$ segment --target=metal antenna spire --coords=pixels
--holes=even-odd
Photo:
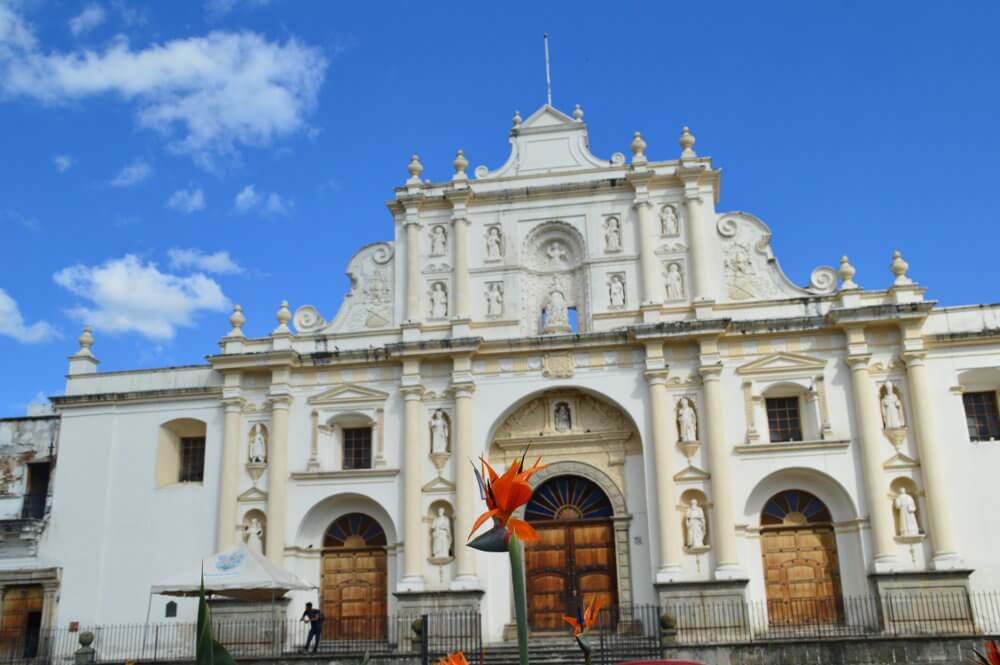
[[[543,33],[544,46],[545,52],[546,88],[547,86],[547,102],[548,106],[552,106],[551,78],[550,73],[549,52],[548,33]]]

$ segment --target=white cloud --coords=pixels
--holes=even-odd
[[[171,195],[167,202],[167,206],[180,212],[188,214],[205,209],[206,206],[204,193],[201,188],[189,190],[178,190]]]
[[[138,184],[147,179],[152,173],[152,167],[146,162],[138,159],[137,161],[124,167],[118,175],[109,182],[113,187],[130,187]]]
[[[60,173],[64,172],[71,168],[74,162],[71,156],[66,154],[58,154],[53,156],[53,162]]]
[[[266,215],[287,215],[291,206],[291,202],[274,192],[264,195],[256,191],[255,187],[251,184],[244,187],[235,197],[234,206],[238,212],[244,213],[256,211]]]
[[[86,6],[80,14],[70,19],[69,24],[70,29],[74,36],[78,36],[95,28],[102,24],[106,18],[105,10],[98,4],[92,3]]]
[[[16,301],[0,287],[0,335],[5,335],[23,343],[35,343],[44,342],[58,337],[58,332],[48,323],[44,321],[39,321],[29,325],[25,323]]]
[[[192,155],[202,166],[211,167],[220,155],[235,156],[241,147],[269,145],[275,139],[307,129],[306,118],[316,105],[318,92],[324,79],[327,60],[320,50],[291,38],[282,43],[248,31],[237,32],[213,31],[204,36],[177,39],[143,48],[133,48],[125,37],[119,37],[100,50],[78,49],[65,52],[44,52],[31,29],[9,3],[0,2],[0,94],[34,99],[52,105],[103,95],[115,95],[135,106],[138,125],[167,135],[172,150]]]
[[[231,258],[228,251],[222,250],[209,254],[193,248],[189,249],[173,248],[168,250],[168,255],[170,267],[175,270],[193,269],[211,273],[226,274],[236,274],[244,272],[244,268]]]
[[[97,330],[113,333],[136,332],[151,339],[172,339],[178,327],[193,326],[196,314],[202,311],[223,312],[228,308],[228,302],[217,282],[201,273],[183,276],[161,272],[153,262],[145,263],[133,254],[95,266],[73,265],[54,274],[53,279],[58,284],[91,303],[74,307],[67,312],[71,317],[87,323]]]
[[[262,198],[257,194],[253,185],[247,185],[237,194],[234,200],[234,204],[238,211],[245,212],[256,208],[259,204]]]

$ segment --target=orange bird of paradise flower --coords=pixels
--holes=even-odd
[[[578,636],[590,629],[596,624],[601,607],[605,600],[603,596],[595,596],[585,610],[580,608],[577,617],[564,616],[564,621],[572,626],[574,631],[574,635]]]
[[[991,640],[985,643],[986,653],[984,654],[974,650],[975,658],[976,659],[972,662],[983,665],[1000,665],[1000,647],[998,647],[996,642]]]
[[[437,665],[469,665],[469,664],[463,652],[459,651],[440,659]]]
[[[481,493],[487,505],[488,510],[477,518],[468,537],[470,538],[491,517],[494,522],[494,528],[469,545],[488,551],[503,551],[512,533],[525,541],[539,540],[538,533],[525,521],[511,516],[521,506],[526,504],[531,498],[533,491],[528,481],[533,474],[545,468],[539,464],[540,458],[529,468],[525,468],[525,455],[519,460],[515,460],[503,474],[499,474],[481,457],[481,470],[475,470]]]

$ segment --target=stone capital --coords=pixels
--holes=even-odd
[[[221,402],[224,407],[226,413],[237,413],[241,412],[246,402],[244,398],[240,396],[232,396],[228,397],[224,397]]]
[[[269,394],[268,399],[273,409],[289,409],[293,399],[292,394],[280,393],[278,394]]]
[[[704,382],[713,381],[718,381],[721,377],[722,367],[721,363],[713,365],[707,365],[699,367],[698,371]]]
[[[426,389],[421,385],[408,385],[406,386],[401,386],[400,391],[403,395],[406,401],[421,401]]]
[[[855,355],[851,355],[846,358],[846,361],[853,371],[864,370],[868,370],[871,358],[871,354],[857,354]]]
[[[661,369],[645,370],[644,375],[649,386],[660,385],[666,385],[666,381],[669,375],[669,369],[665,368]]]
[[[925,364],[927,353],[926,351],[906,351],[901,354],[901,357],[907,367],[912,367],[921,366]]]
[[[456,399],[466,399],[472,397],[476,390],[476,385],[471,381],[457,381],[452,383],[451,389]]]

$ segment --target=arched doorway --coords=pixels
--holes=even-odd
[[[529,624],[533,631],[564,631],[563,615],[574,613],[579,605],[590,602],[594,596],[603,596],[608,606],[617,603],[617,578],[612,504],[605,493],[594,482],[578,476],[565,475],[552,478],[537,487],[525,510],[525,517],[539,533],[540,541],[526,544],[526,568]]]
[[[761,513],[761,543],[769,622],[773,625],[789,625],[839,622],[843,616],[843,606],[837,545],[830,511],[820,499],[806,491],[793,489],[780,492],[766,502]]]
[[[329,526],[324,535],[321,577],[321,608],[326,618],[324,637],[331,639],[382,639],[386,638],[387,570],[386,535],[380,524],[370,516],[360,513],[350,513],[340,517]]]

